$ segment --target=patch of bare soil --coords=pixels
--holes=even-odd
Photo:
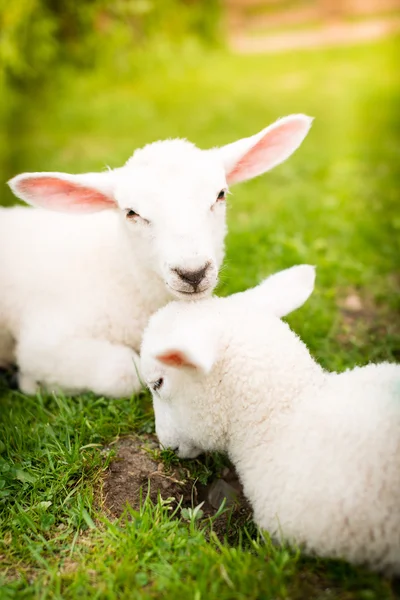
[[[234,537],[241,526],[251,521],[251,508],[244,497],[241,485],[233,468],[227,467],[207,485],[203,485],[193,480],[188,469],[181,463],[167,467],[155,458],[158,445],[155,436],[146,435],[125,437],[117,442],[116,454],[104,478],[101,494],[101,505],[111,517],[119,517],[128,503],[134,509],[138,511],[148,494],[153,503],[157,502],[158,494],[162,499],[175,498],[175,507],[180,503],[181,509],[194,508],[202,502],[203,519],[214,516],[224,500],[226,509],[213,523],[213,529],[221,539],[226,535],[230,538]]]
[[[157,442],[150,436],[138,437],[134,436],[117,441],[116,456],[111,463],[103,485],[103,497],[104,505],[111,515],[119,517],[122,513],[127,503],[134,509],[138,511],[148,493],[151,499],[155,504],[159,493],[164,500],[172,497],[186,506],[191,501],[192,491],[192,485],[184,471],[178,468],[165,472],[162,464],[153,459],[151,451],[157,449]]]

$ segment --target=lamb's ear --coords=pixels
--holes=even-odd
[[[59,212],[88,213],[118,207],[113,195],[114,191],[113,171],[107,171],[99,173],[90,173],[79,175],[74,175],[54,172],[26,173],[16,176],[8,182],[14,194],[26,202],[35,206]]]
[[[311,294],[314,288],[315,278],[315,267],[310,265],[298,265],[279,272],[269,277],[258,286],[250,290],[237,294],[237,297],[244,296],[255,305],[262,309],[266,309],[281,318],[300,307],[304,304]]]
[[[159,347],[152,355],[163,364],[177,368],[188,367],[197,369],[206,374],[210,372],[216,360],[216,344],[211,335],[207,335],[207,331],[203,331],[196,334],[191,335],[190,339],[174,340]]]
[[[215,151],[220,153],[224,164],[228,184],[234,184],[260,175],[286,160],[301,144],[309,131],[313,119],[303,114],[285,116],[257,134],[237,141],[217,149]]]

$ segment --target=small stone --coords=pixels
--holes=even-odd
[[[232,506],[236,502],[238,498],[238,494],[236,490],[229,484],[225,480],[221,479],[218,479],[212,483],[208,491],[208,501],[214,509],[218,510],[224,500],[225,500],[225,506]]]

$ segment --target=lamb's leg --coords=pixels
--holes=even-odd
[[[17,362],[20,370],[19,381],[20,390],[28,394],[35,394],[40,386],[49,391],[61,391],[68,394],[72,394],[90,390],[97,394],[112,397],[128,396],[139,391],[141,387],[138,374],[139,358],[137,354],[127,347],[111,343],[107,341],[89,338],[85,339],[66,337],[57,337],[44,334],[40,336],[26,334],[21,339],[17,349]]]

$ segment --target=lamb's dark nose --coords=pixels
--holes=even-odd
[[[201,268],[197,270],[188,270],[174,269],[177,274],[183,282],[190,284],[192,287],[196,288],[201,282],[204,278],[207,270],[209,266],[209,262]]]

